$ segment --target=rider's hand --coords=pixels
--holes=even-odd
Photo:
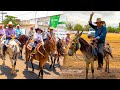
[[[94,13],[93,11],[90,15],[90,17],[93,17]]]

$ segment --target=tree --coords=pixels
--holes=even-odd
[[[12,22],[14,25],[15,28],[17,24],[18,26],[19,23],[16,19],[17,17],[7,15],[5,20],[2,22],[4,25],[5,28],[9,22],[9,21],[13,21]]]
[[[66,24],[66,29],[69,30],[73,30],[73,24],[69,22],[68,24],[66,21],[65,26]]]
[[[74,27],[74,30],[79,30],[79,31],[84,29],[82,25],[78,24],[77,23]]]
[[[88,24],[84,26],[84,30],[87,31],[89,31],[90,25]]]

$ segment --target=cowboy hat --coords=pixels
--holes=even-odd
[[[54,30],[54,27],[49,27],[48,30]]]
[[[37,33],[38,30],[42,32],[43,32],[43,30],[39,28],[36,28],[35,30]]]
[[[6,25],[10,26],[8,25],[13,25],[12,21],[11,21]]]
[[[70,35],[70,33],[66,33],[66,35]]]
[[[95,23],[99,23],[100,22],[102,23],[105,22],[100,19],[102,18],[97,18]]]

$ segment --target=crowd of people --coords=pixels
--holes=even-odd
[[[10,44],[8,44],[11,39],[14,38],[14,39],[19,45],[21,48],[21,43],[16,39],[20,37],[18,36],[21,36],[23,33],[21,29],[19,23],[16,27],[15,29],[14,27],[14,25],[11,20],[7,25],[7,26],[4,30],[3,25],[0,25],[0,37],[1,37],[0,41],[1,41],[5,40],[3,48],[3,53],[4,55],[7,48],[9,45]],[[47,32],[44,31],[40,28],[35,28],[35,30],[33,26],[31,26],[29,31],[28,34],[29,39],[32,39],[34,43],[32,43],[34,44],[30,46],[33,46],[28,48],[31,49],[33,51],[38,43],[41,43],[42,46],[44,44],[44,40],[47,40],[49,38],[54,38],[57,42],[57,38],[59,38],[55,36],[54,29],[53,27],[49,27]],[[67,46],[70,42],[70,33],[65,34],[68,36],[63,41],[67,42],[66,43]]]

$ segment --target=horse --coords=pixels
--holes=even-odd
[[[58,37],[59,40],[57,42],[57,53],[55,54],[50,54],[51,63],[50,68],[53,67],[54,70],[54,66],[57,59],[57,62],[60,68],[60,63],[59,59],[61,55],[62,57],[65,53],[65,46],[63,45],[65,45],[63,40],[59,38]],[[54,56],[54,60],[53,58]]]
[[[20,53],[20,48],[16,41],[13,39],[11,39],[8,44],[7,51],[6,49],[5,56],[3,53],[2,56],[3,64],[2,64],[5,68],[5,62],[6,54],[8,54],[12,65],[12,69],[11,73],[12,75],[15,74],[16,60],[17,62],[18,56]]]
[[[39,75],[37,76],[41,77],[42,80],[43,78],[43,68],[45,64],[48,60],[49,58],[50,52],[52,52],[56,50],[56,43],[53,38],[51,38],[49,37],[44,44],[45,45],[41,45],[41,43],[39,44],[37,44],[36,48],[37,46],[37,52],[32,56],[30,56],[31,52],[32,51],[28,49],[27,46],[27,44],[28,46],[30,42],[29,40],[26,44],[25,51],[26,49],[26,70],[28,70],[28,62],[30,59],[32,67],[32,71],[34,71],[33,62],[33,60],[35,60],[39,61],[39,70],[40,68]]]
[[[20,57],[18,58],[23,59],[22,54],[22,52],[23,48],[27,41],[29,37],[28,36],[23,34],[24,35],[20,35],[17,39],[21,44],[20,55]]]
[[[69,56],[73,56],[74,52],[75,54],[76,52],[79,48],[81,52],[82,52],[84,59],[84,60],[86,63],[86,79],[88,79],[88,74],[89,64],[91,64],[92,79],[94,79],[94,61],[98,60],[97,59],[95,55],[93,54],[92,50],[92,46],[86,41],[82,38],[79,36],[81,36],[83,31],[76,37],[79,37],[79,42],[78,41],[76,38],[72,40],[68,53]],[[108,47],[105,47],[104,51],[103,49],[104,55],[104,59],[106,62],[106,67],[105,72],[106,70],[109,74],[109,57],[110,55],[113,59],[112,52],[110,50],[110,45],[108,44],[107,43]],[[79,46],[78,48],[78,43],[79,45]],[[108,50],[110,51],[107,51]]]

